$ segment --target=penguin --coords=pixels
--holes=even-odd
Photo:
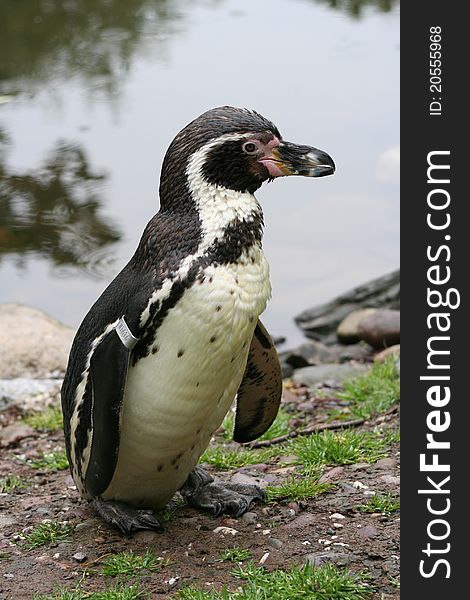
[[[145,229],[134,255],[88,311],[74,338],[61,391],[65,441],[71,473],[79,492],[103,519],[127,535],[140,529],[163,531],[154,511],[163,508],[178,491],[189,505],[221,514],[242,515],[254,500],[263,500],[265,494],[256,486],[220,482],[197,465],[199,459],[236,398],[234,440],[241,443],[252,441],[264,433],[275,419],[281,399],[282,379],[278,356],[271,338],[259,319],[271,294],[268,264],[262,249],[263,212],[254,194],[263,182],[290,175],[318,177],[334,174],[335,164],[328,154],[315,148],[285,141],[275,125],[256,111],[225,106],[208,110],[183,128],[171,143],[163,160],[159,189],[160,208]]]

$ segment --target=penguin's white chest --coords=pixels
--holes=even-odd
[[[242,379],[255,326],[270,296],[269,269],[262,250],[252,248],[245,260],[235,264],[207,267],[200,278],[193,283],[168,313],[158,330],[148,356],[129,369],[122,412],[118,461],[114,476],[102,498],[112,498],[143,506],[156,507],[164,505],[183,484],[209,442],[212,434],[220,425],[232,402]]]

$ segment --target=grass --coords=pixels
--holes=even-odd
[[[394,494],[389,493],[385,494],[376,494],[370,498],[368,502],[358,507],[361,512],[372,513],[380,513],[384,515],[389,515],[399,510],[400,508],[400,501]]]
[[[26,488],[28,486],[28,482],[24,479],[12,474],[0,479],[0,493],[10,493],[13,491]]]
[[[255,600],[301,600],[307,598],[314,600],[365,600],[371,597],[373,591],[368,582],[368,578],[364,573],[355,574],[345,569],[341,569],[334,565],[327,564],[316,567],[307,564],[303,567],[294,566],[287,570],[277,570],[269,572],[248,562],[246,566],[239,568],[232,573],[245,581],[240,589],[232,593],[225,588],[221,591],[203,591],[191,586],[179,591],[178,598],[182,600]]]
[[[44,454],[38,459],[29,461],[28,463],[32,468],[37,469],[44,469],[52,471],[57,471],[64,470],[68,469],[69,465],[65,451],[59,449],[55,449],[48,453]]]
[[[70,524],[61,522],[46,522],[38,525],[28,534],[25,536],[26,546],[29,550],[45,545],[60,541],[68,541],[68,540],[73,528]]]
[[[137,555],[131,550],[118,553],[103,560],[103,565],[101,571],[103,575],[115,577],[116,576],[123,576],[130,577],[139,575],[143,570],[153,572],[159,571],[161,567],[167,564],[163,559],[157,558],[152,550],[148,550],[142,555]]]
[[[37,430],[44,431],[49,431],[51,432],[59,430],[63,427],[62,412],[60,408],[56,406],[49,406],[38,412],[32,412],[25,416],[23,420],[26,423]]]
[[[348,430],[334,431],[327,430],[307,436],[295,439],[289,445],[289,451],[297,456],[300,463],[307,467],[313,467],[323,465],[339,465],[352,464],[358,462],[374,462],[386,456],[389,443],[385,436],[375,431],[364,431]]]
[[[347,417],[367,419],[375,415],[386,411],[399,401],[400,397],[400,377],[394,359],[392,357],[381,363],[374,363],[371,369],[365,375],[361,375],[349,381],[344,383],[344,390],[338,393],[339,398],[348,402],[347,413]],[[344,416],[344,413],[331,414],[331,416]]]
[[[136,600],[146,596],[143,590],[134,585],[130,586],[120,583],[107,588],[103,591],[89,592],[85,592],[79,587],[72,591],[61,588],[56,590],[50,595],[41,595],[35,594],[32,600]]]
[[[222,562],[228,561],[234,563],[239,563],[248,560],[253,556],[250,550],[239,547],[231,547],[221,552],[220,556],[219,561]]]
[[[288,413],[282,408],[280,408],[275,420],[268,430],[263,435],[256,439],[261,440],[268,440],[286,434],[290,431],[289,422],[293,416]],[[227,440],[231,440],[233,436],[233,432],[235,420],[235,414],[231,409],[225,417],[222,426],[224,429],[223,438]]]
[[[305,500],[314,497],[327,491],[333,487],[331,483],[319,483],[320,471],[313,474],[307,472],[301,473],[300,478],[293,475],[290,480],[284,481],[280,486],[268,486],[267,490],[267,498],[269,502],[276,502],[280,500],[293,501]]]
[[[273,457],[282,453],[282,448],[272,448],[261,450],[253,450],[248,448],[240,447],[234,450],[220,446],[208,447],[201,457],[200,462],[210,464],[221,470],[228,470],[242,467],[253,464],[263,463]]]

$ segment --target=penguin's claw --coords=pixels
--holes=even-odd
[[[148,510],[136,509],[122,502],[114,501],[104,501],[100,499],[94,499],[91,504],[95,510],[103,520],[118,528],[125,536],[140,530],[152,530],[158,532],[163,532],[164,528],[152,512]]]
[[[190,476],[180,492],[186,502],[191,506],[202,509],[211,511],[215,517],[223,513],[227,513],[232,515],[238,517],[245,513],[249,508],[252,502],[256,500],[264,501],[266,497],[265,493],[262,489],[255,485],[215,482],[212,477],[203,471],[201,467],[197,467]]]

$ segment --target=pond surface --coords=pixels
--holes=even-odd
[[[158,209],[158,177],[163,156],[174,135],[188,122],[208,108],[225,104],[254,108],[275,122],[286,140],[316,146],[330,153],[337,165],[336,175],[320,179],[284,178],[264,187],[256,194],[264,208],[266,225],[264,247],[271,265],[273,297],[263,320],[274,335],[287,335],[290,344],[302,338],[291,317],[369,279],[397,268],[399,257],[399,2],[383,0],[134,0],[3,0],[0,6],[0,302],[21,302],[35,305],[71,326],[77,326],[95,299],[132,255],[147,221]]]

